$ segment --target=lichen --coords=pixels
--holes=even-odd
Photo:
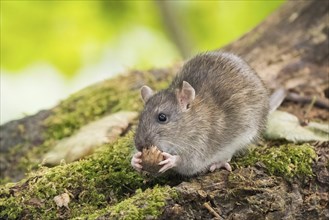
[[[290,144],[286,144],[276,147],[257,147],[251,148],[246,156],[242,157],[237,157],[234,163],[235,167],[246,166],[253,166],[257,163],[260,163],[264,165],[270,174],[279,175],[284,177],[289,178],[296,176],[300,177],[307,176],[312,176],[312,165],[317,155],[316,154],[313,147],[309,144],[298,145]]]

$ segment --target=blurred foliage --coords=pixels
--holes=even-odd
[[[1,1],[1,68],[16,72],[34,63],[45,62],[52,64],[64,74],[68,76],[76,74],[83,65],[96,63],[104,54],[104,48],[113,48],[119,46],[118,50],[124,53],[123,59],[130,56],[130,50],[139,50],[133,54],[137,56],[135,64],[142,66],[155,66],[160,60],[172,61],[179,58],[178,47],[171,42],[170,35],[164,27],[165,18],[161,17],[159,6],[155,1]],[[193,46],[191,52],[216,49],[236,38],[256,25],[281,4],[284,0],[272,1],[170,1],[171,10],[175,11],[178,23]],[[137,29],[155,36],[156,40],[140,33]],[[120,43],[122,37],[126,40]]]
[[[218,1],[204,1],[206,2],[197,1],[185,2],[185,9],[186,16],[181,17],[187,26],[196,46],[196,49],[201,50],[210,50],[224,45],[239,37],[244,33],[250,30],[258,24],[285,1],[279,0],[280,1],[265,0],[260,1],[248,0],[236,0],[234,1],[224,0]]]

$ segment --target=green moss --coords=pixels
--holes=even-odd
[[[252,166],[259,162],[265,165],[270,174],[276,174],[284,176],[289,178],[295,176],[310,176],[313,174],[312,169],[313,160],[317,157],[313,147],[308,144],[299,145],[289,144],[269,148],[265,147],[260,147],[252,148],[246,156],[241,158],[237,158],[235,165],[238,166],[246,166],[250,165]]]
[[[149,218],[152,219],[156,219],[163,211],[164,206],[167,204],[166,200],[172,199],[177,197],[177,192],[173,189],[169,187],[159,187],[157,186],[152,189],[148,189],[143,192],[140,189],[136,191],[135,195],[117,204],[98,211],[91,215],[81,216],[76,219],[83,219],[87,218],[90,219],[94,219],[104,217],[108,219],[117,219],[136,220]]]
[[[13,195],[8,193],[8,187],[4,187],[1,191],[0,198],[0,207],[1,213],[0,218],[6,218],[13,215],[28,217],[32,219],[47,219],[56,218],[63,211],[65,217],[73,217],[85,213],[89,213],[93,210],[106,207],[109,204],[123,199],[130,193],[143,186],[143,178],[131,168],[129,158],[133,147],[132,138],[132,132],[122,139],[111,145],[105,145],[97,152],[88,159],[69,164],[62,165],[52,168],[45,168],[41,169],[16,185]],[[57,208],[53,198],[67,191],[71,195],[70,210],[61,209]]]
[[[11,197],[5,200],[1,198],[0,201],[0,217],[3,219],[19,219],[21,215],[22,209],[22,207],[19,207],[15,198]],[[5,207],[7,208],[4,208]]]
[[[1,160],[2,166],[10,168],[1,173],[0,184],[1,185],[12,182],[15,177],[20,176],[28,171],[31,163],[27,164],[23,162],[27,160],[23,156],[23,155],[27,155],[29,152],[29,148],[30,148],[27,143],[23,143],[10,147],[8,152],[3,152],[3,156],[2,154],[1,157],[6,158],[8,158],[2,161]]]

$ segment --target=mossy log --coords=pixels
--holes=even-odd
[[[157,90],[166,87],[180,65],[168,69],[145,71],[132,71],[124,75],[91,86],[69,97],[54,108],[1,126],[1,145],[0,149],[1,175],[2,182],[15,181],[19,182],[3,184],[0,189],[0,219],[166,219],[261,219],[329,219],[329,143],[312,143],[297,145],[280,142],[263,141],[259,147],[252,148],[247,154],[232,159],[233,173],[223,170],[186,179],[172,175],[163,178],[151,179],[141,176],[130,167],[130,157],[133,147],[132,132],[127,133],[113,144],[105,144],[89,157],[69,164],[64,164],[51,168],[39,166],[42,155],[52,148],[57,141],[72,135],[80,128],[88,123],[111,113],[126,110],[140,111],[142,107],[138,92],[141,85],[148,84]],[[234,52],[245,58],[270,86],[274,88],[273,81],[287,88],[324,98],[324,92],[328,84],[328,46],[329,26],[328,20],[329,1],[289,1],[250,32],[223,49]]]

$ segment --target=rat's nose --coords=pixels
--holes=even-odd
[[[136,138],[135,139],[135,146],[137,150],[141,151],[143,147],[143,142]]]
[[[136,146],[137,150],[141,151],[144,147],[145,148],[152,146],[152,140],[151,142],[152,138],[149,136],[145,136],[147,137],[141,138],[136,136],[135,139],[135,148]]]

